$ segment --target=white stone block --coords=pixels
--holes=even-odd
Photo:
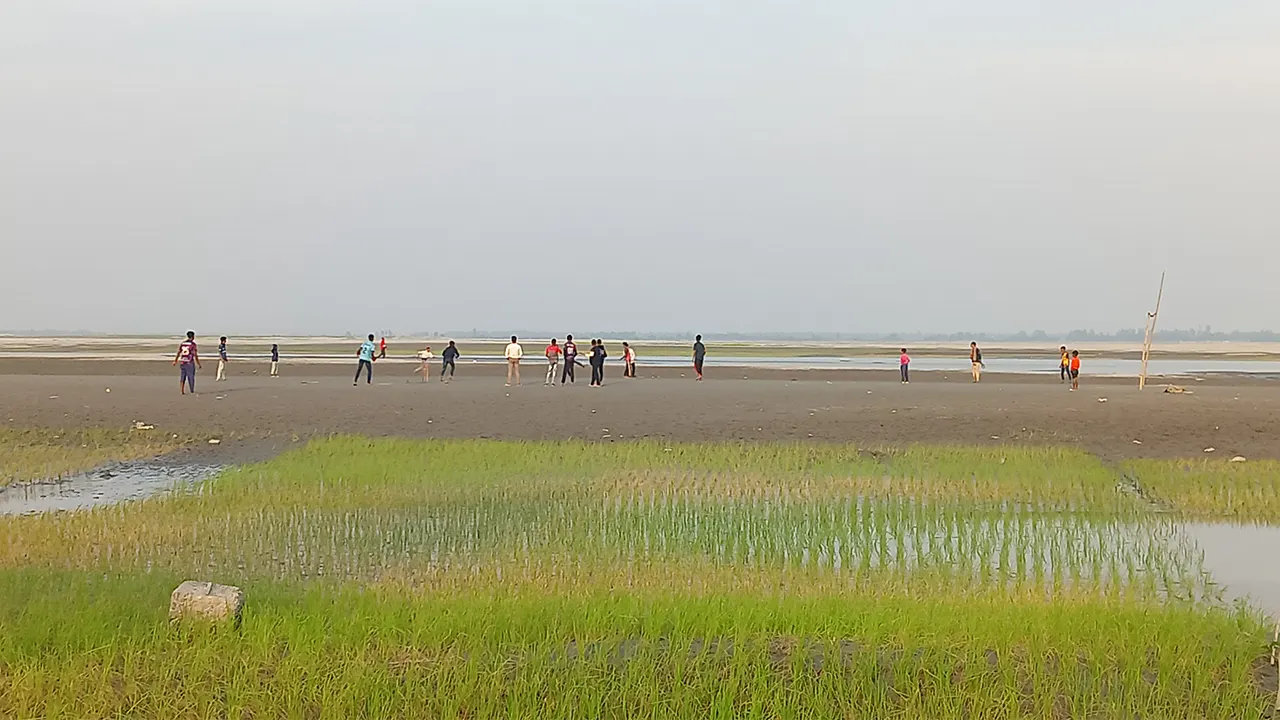
[[[184,582],[175,589],[171,595],[170,620],[195,619],[239,622],[245,599],[243,591],[237,587],[190,580]]]

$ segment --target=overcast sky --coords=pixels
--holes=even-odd
[[[0,328],[86,329],[111,332],[302,333],[521,327],[707,331],[995,331],[1141,327],[1163,269],[1169,272],[1162,325],[1280,330],[1280,3],[1273,0],[873,1],[761,2],[750,0],[278,0],[8,0],[0,4]]]

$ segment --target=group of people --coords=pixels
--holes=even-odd
[[[572,335],[568,335],[562,345],[554,337],[543,351],[547,364],[544,386],[554,386],[558,376],[560,385],[575,383],[575,369],[584,366],[579,359],[578,347]],[[180,366],[180,387],[182,394],[195,392],[196,370],[202,367],[194,332],[188,331],[173,360],[174,365]],[[358,385],[362,373],[367,384],[372,384],[373,363],[386,357],[387,341],[384,336],[378,343],[371,333],[357,351],[358,363],[353,385]],[[603,387],[605,375],[605,361],[609,356],[603,339],[595,338],[590,341],[588,363],[591,368],[590,387]],[[1078,390],[1081,362],[1079,351],[1060,346],[1060,378],[1063,383],[1070,381],[1071,391]],[[504,352],[507,368],[506,386],[521,385],[520,366],[525,354],[517,336],[512,335]],[[441,354],[440,382],[448,383],[454,378],[457,361],[462,355],[451,339]],[[985,366],[981,349],[976,342],[971,342],[969,355],[973,383],[979,383]],[[622,343],[623,377],[636,378],[637,354],[628,341]],[[693,347],[692,359],[697,381],[702,381],[706,350],[701,335],[697,335]],[[227,336],[219,338],[217,371],[215,381],[225,381],[228,361]],[[436,357],[428,346],[417,354],[421,364],[417,371],[424,383],[431,377],[430,361]],[[900,356],[900,383],[909,384],[911,359],[906,348],[902,348]],[[279,344],[272,344],[270,352],[270,378],[279,378]]]

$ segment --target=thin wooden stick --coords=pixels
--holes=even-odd
[[[1157,301],[1154,312],[1149,314],[1147,319],[1142,356],[1139,385],[1139,389],[1143,389],[1146,383],[1148,363],[1162,299],[1165,275],[1162,271],[1161,280],[1158,292]]]

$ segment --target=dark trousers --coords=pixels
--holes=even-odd
[[[901,382],[909,382],[909,364],[900,364]]]
[[[442,379],[447,374],[451,377],[453,376],[455,368],[455,362],[451,360],[447,360],[443,362],[441,375]]]
[[[694,362],[694,366],[696,374],[700,377],[703,375],[703,371],[704,361],[702,358],[695,358]]]
[[[575,374],[576,358],[566,358],[566,362],[562,371],[560,380],[561,384],[565,383],[567,378],[568,382],[572,383],[575,382]]]
[[[593,360],[591,366],[591,384],[596,385],[600,384],[603,378],[603,368]]]
[[[361,359],[359,362],[355,376],[355,381],[358,382],[361,372],[364,371],[366,375],[366,382],[371,385],[372,371],[372,361]]]
[[[632,378],[636,377],[636,364],[633,362],[627,362],[625,368],[624,372],[624,376]]]
[[[1070,376],[1069,367],[1066,365],[1062,365],[1060,368],[1060,379],[1064,381]]]

